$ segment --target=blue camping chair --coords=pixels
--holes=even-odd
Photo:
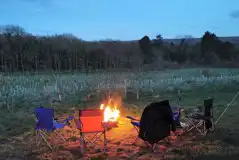
[[[65,127],[69,122],[71,120],[75,117],[72,116],[68,117],[69,118],[63,120],[62,122],[58,122],[54,117],[54,110],[50,108],[38,107],[36,109],[35,107],[36,124],[35,131],[36,129],[36,134],[37,138],[39,135],[47,144],[51,149],[55,146],[54,145],[49,143],[47,139],[49,138],[49,134],[54,132],[55,133],[62,139],[65,141],[64,137],[57,132],[58,129],[61,129]],[[37,146],[39,145],[41,141],[39,141],[38,143],[37,141]],[[53,141],[53,136],[52,139]]]

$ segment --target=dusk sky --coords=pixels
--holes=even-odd
[[[165,38],[174,38],[183,35],[191,35],[194,37],[201,37],[204,32],[208,30],[215,33],[219,36],[239,36],[239,0],[1,0],[0,9],[0,25],[12,24],[21,26],[28,32],[39,35],[46,35],[66,33],[70,33],[84,40],[100,40],[104,39],[127,40],[135,40],[147,35],[153,39],[157,34],[161,34]]]

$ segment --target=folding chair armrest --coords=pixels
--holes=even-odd
[[[53,121],[54,121],[59,124],[63,124],[68,125],[70,120],[74,119],[74,116],[69,116],[69,117],[61,121],[57,120],[59,119],[54,117]]]
[[[57,122],[56,120],[53,120],[53,125],[55,129],[59,129],[64,128],[67,124]]]
[[[138,121],[131,121],[131,123],[133,126],[140,127],[140,122]]]
[[[58,123],[61,123],[68,124],[70,120],[73,120],[74,118],[74,116],[69,116],[69,117]]]
[[[129,119],[132,121],[141,121],[130,116],[125,117]]]

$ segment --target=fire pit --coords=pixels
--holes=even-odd
[[[118,121],[119,115],[120,117],[120,112],[118,108],[118,105],[116,104],[112,104],[112,102],[111,104],[112,100],[111,98],[107,104],[103,104],[103,103],[100,105],[100,109],[103,110],[104,110],[104,118],[103,123],[107,125],[107,128],[110,128],[117,127]]]

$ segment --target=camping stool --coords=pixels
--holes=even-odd
[[[54,110],[50,108],[38,107],[36,109],[35,107],[36,124],[35,128],[36,134],[36,142],[38,147],[41,142],[40,140],[38,143],[38,136],[46,142],[50,149],[52,149],[55,147],[54,144],[54,138],[52,134],[51,133],[55,133],[58,136],[63,140],[66,141],[65,138],[56,130],[62,129],[67,125],[69,124],[69,121],[73,119],[73,116],[70,116],[59,123],[54,117]],[[48,142],[48,139],[50,139],[50,134],[51,134],[51,138],[52,144]]]
[[[99,109],[90,109],[88,110],[79,110],[79,117],[78,119],[74,119],[77,127],[79,129],[80,133],[80,143],[81,153],[84,154],[84,150],[87,146],[86,142],[90,143],[92,145],[90,146],[95,146],[97,141],[100,141],[100,139],[103,134],[103,143],[104,141],[103,151],[105,154],[107,146],[106,132],[108,128],[107,126],[107,122],[103,122],[104,118],[104,111]],[[94,135],[92,136],[94,137],[90,138],[85,135]]]

